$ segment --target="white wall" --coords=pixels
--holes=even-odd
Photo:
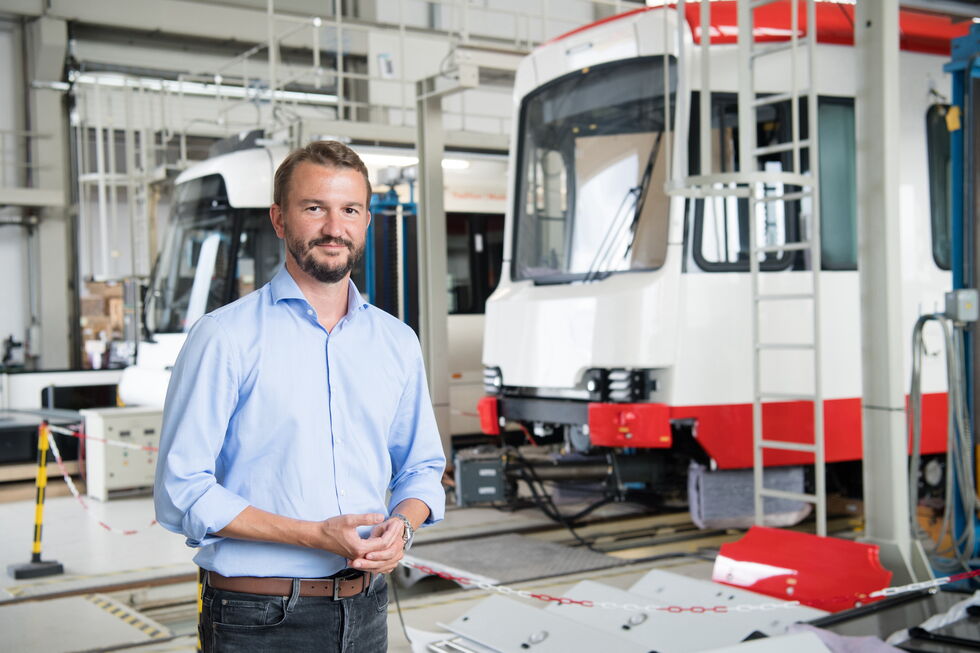
[[[19,341],[23,341],[29,321],[29,310],[27,261],[28,241],[25,228],[15,226],[2,226],[0,230],[0,341],[12,335]],[[19,35],[14,24],[0,20],[0,130],[22,129],[23,87],[20,69],[22,61]],[[0,150],[1,178],[6,185],[14,185],[20,170],[18,164],[22,162],[22,153],[8,137]],[[22,216],[19,209],[1,208],[0,221],[18,220]]]

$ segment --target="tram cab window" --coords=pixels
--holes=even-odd
[[[932,242],[932,251],[935,262],[942,269],[951,270],[951,224],[950,207],[952,194],[950,169],[951,163],[951,150],[950,135],[945,116],[950,106],[942,104],[930,106],[926,116],[930,207]]]
[[[667,168],[665,138],[668,101],[673,105],[676,74],[665,77],[663,57],[645,57],[602,64],[569,73],[531,92],[522,103],[519,123],[514,242],[512,278],[546,284],[599,280],[620,272],[658,269],[666,258],[669,198],[663,192]],[[670,85],[664,98],[665,80]]]
[[[284,249],[269,223],[267,209],[235,209],[229,206],[225,184],[220,175],[210,175],[178,185],[170,230],[154,272],[144,316],[145,323],[151,332],[166,333],[188,331],[201,315],[216,309],[263,285],[271,278],[282,262]]]
[[[238,239],[237,261],[234,276],[235,282],[233,299],[243,296],[263,286],[272,278],[284,259],[284,243],[275,234],[268,217],[268,211],[263,209],[245,209],[239,211],[241,222],[241,229]]]
[[[156,266],[146,310],[147,323],[154,332],[181,332],[189,329],[200,315],[219,307],[226,301],[228,271],[232,258],[230,254],[231,237],[230,228],[232,210],[228,205],[224,183],[219,175],[212,175],[181,184],[176,190],[172,224],[159,261]]]
[[[537,219],[536,232],[533,237],[528,233],[528,239],[532,238],[536,241],[539,259],[544,266],[556,269],[566,268],[566,249],[565,244],[567,228],[568,188],[567,172],[562,155],[558,150],[543,149],[536,153],[533,164],[529,166],[529,178],[526,185],[525,210],[527,215],[534,215]],[[536,226],[530,222],[521,222],[522,226],[529,227]]]
[[[700,269],[716,272],[749,270],[749,228],[755,228],[757,245],[777,245],[806,238],[811,207],[808,199],[758,204],[755,218],[749,220],[748,200],[731,197],[715,197],[691,202],[688,207],[693,213],[692,256]],[[855,270],[857,264],[854,105],[848,100],[821,97],[819,104],[821,130],[819,135],[821,187],[821,255],[823,270]],[[715,93],[711,99],[712,173],[738,171],[739,145],[736,94]],[[791,104],[786,101],[759,108],[756,132],[758,147],[766,147],[790,141],[791,125]],[[764,270],[809,269],[808,257],[802,252],[772,252],[760,257],[760,268]],[[696,93],[692,100],[692,121],[689,148],[690,174],[700,174],[699,109],[700,95]],[[761,157],[761,170],[776,171],[793,170],[793,154],[789,151],[776,151]],[[807,139],[807,113],[805,103],[801,103],[799,115],[801,140]],[[793,192],[800,189],[777,184],[766,188],[766,196]],[[804,173],[809,167],[807,149],[801,149],[800,166]]]

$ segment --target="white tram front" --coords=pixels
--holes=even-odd
[[[504,423],[516,424],[537,443],[556,442],[566,452],[624,451],[696,459],[723,470],[752,467],[752,310],[748,253],[749,229],[755,229],[759,242],[775,244],[798,240],[806,207],[797,202],[750,218],[746,204],[734,198],[686,199],[666,193],[668,181],[699,171],[699,102],[710,101],[713,170],[736,171],[738,150],[735,2],[712,2],[711,95],[707,100],[699,89],[701,31],[696,2],[682,16],[672,7],[639,9],[575,31],[539,47],[521,63],[516,79],[510,189],[501,284],[487,303],[483,357],[486,397],[479,404],[485,432],[496,433]],[[820,287],[824,408],[827,462],[861,459],[860,301],[857,268],[855,152],[861,145],[854,132],[855,60],[852,6],[818,2],[816,74],[818,96],[822,265]],[[949,138],[942,118],[949,85],[941,67],[948,58],[949,40],[966,29],[945,19],[902,11],[900,213],[893,222],[901,231],[904,273],[902,327],[909,335],[918,314],[939,310],[950,286],[947,170]],[[923,378],[926,454],[945,450],[946,386],[940,359],[928,360]],[[809,260],[799,251],[769,253],[760,263],[766,291],[792,294],[810,286]],[[791,342],[812,337],[812,319],[803,305],[788,301],[763,308],[761,323],[767,342]],[[765,429],[779,430],[779,440],[813,441],[812,403],[775,400],[764,405]],[[756,41],[788,41],[789,1],[756,11]],[[784,140],[792,109],[788,100],[759,110],[758,143]],[[807,381],[806,362],[787,355],[770,364],[768,376],[790,393]],[[760,93],[784,93],[791,85],[787,63],[773,56],[756,78]],[[813,462],[812,454],[798,451],[767,451],[766,465],[795,465]],[[765,170],[784,170],[790,153],[778,151],[764,158]],[[800,119],[805,138],[808,117],[802,105]]]

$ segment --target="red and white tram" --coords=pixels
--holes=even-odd
[[[493,433],[503,421],[519,422],[536,441],[564,442],[566,449],[582,452],[607,447],[690,454],[724,470],[752,467],[753,377],[748,230],[754,227],[761,242],[782,243],[798,239],[801,212],[791,207],[750,222],[746,205],[735,199],[687,199],[665,193],[665,181],[699,170],[699,102],[710,102],[713,168],[721,172],[737,170],[736,2],[711,2],[711,98],[699,93],[700,42],[704,35],[697,3],[688,3],[682,15],[672,6],[637,9],[568,33],[536,49],[522,63],[517,74],[502,280],[487,304],[483,358],[487,396],[479,404],[485,432]],[[854,128],[855,64],[853,4],[817,3],[816,89],[818,93],[822,268],[820,282],[823,388],[827,462],[861,459],[861,350],[856,215],[855,152],[863,145]],[[949,138],[944,117],[949,83],[941,68],[949,58],[950,39],[965,33],[969,24],[905,9],[901,10],[901,98],[900,227],[903,265],[902,328],[909,335],[918,314],[939,310],[951,285],[947,178]],[[923,454],[945,451],[946,390],[944,366],[939,356],[927,360],[923,372],[924,413]],[[766,437],[813,442],[812,403],[774,400],[763,405]],[[761,309],[761,327],[770,342],[795,342],[812,335],[812,318],[804,306],[789,300]],[[761,266],[766,292],[793,293],[811,285],[808,260],[797,251],[768,254]],[[755,14],[756,41],[789,41],[789,0],[759,8]],[[789,130],[791,107],[787,100],[759,111],[757,128],[760,145]],[[787,354],[767,374],[788,391],[797,390],[813,374]],[[775,62],[755,78],[761,93],[781,93],[791,86],[786,67]],[[812,453],[783,450],[765,452],[766,465],[811,464]],[[786,165],[787,152],[775,152],[765,162],[766,170]],[[682,53],[690,65],[680,72],[676,64]],[[802,106],[802,131],[806,132],[806,106]]]

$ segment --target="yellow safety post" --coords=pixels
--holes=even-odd
[[[200,626],[203,609],[203,597],[205,574],[206,573],[204,569],[198,566],[197,598],[198,636],[197,640],[196,651],[203,651],[202,639],[202,635]]]
[[[47,482],[47,460],[49,448],[49,430],[47,421],[43,421],[39,427],[38,448],[38,458],[36,480],[36,498],[32,553],[30,562],[23,564],[13,564],[8,566],[8,573],[16,579],[32,578],[63,573],[63,565],[55,561],[41,561],[41,539],[44,501]]]

